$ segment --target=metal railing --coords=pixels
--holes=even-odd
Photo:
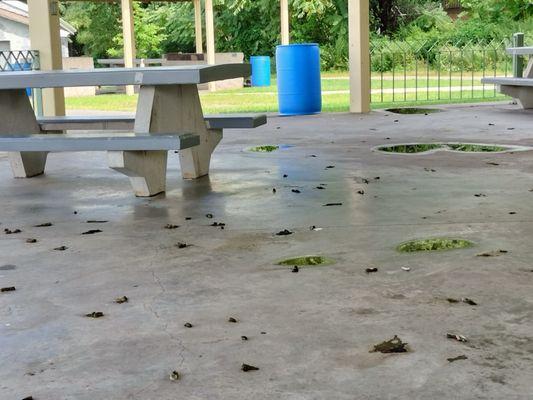
[[[12,71],[35,70],[39,70],[39,52],[35,50],[29,50],[25,51],[0,51],[0,72]]]
[[[20,51],[0,51],[0,73],[12,71],[23,71],[40,70],[40,65],[39,52],[36,50],[22,50]],[[26,89],[32,103],[32,105],[37,115],[42,115],[42,89],[31,89]]]
[[[434,41],[411,42],[386,39],[379,39],[371,41],[372,102],[377,103],[415,102],[422,101],[451,101],[504,98],[498,92],[495,86],[481,83],[482,77],[503,76],[512,76],[512,57],[505,51],[511,44],[510,40],[483,42],[454,43]]]

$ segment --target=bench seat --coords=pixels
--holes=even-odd
[[[38,122],[43,131],[78,130],[132,130],[134,126],[135,117],[127,115],[123,116],[112,115],[108,116],[69,116],[47,117],[38,117]],[[209,129],[252,129],[267,123],[266,115],[262,114],[233,114],[231,115],[209,115],[204,118]]]
[[[491,77],[489,78],[482,78],[481,82],[487,84],[493,84],[509,86],[516,86],[533,87],[533,78],[525,78],[503,77]]]
[[[43,135],[15,136],[4,136],[0,137],[0,151],[12,152],[71,152],[94,151],[165,151],[186,149],[200,144],[200,139],[198,135],[187,134],[179,135],[127,136],[97,137],[67,137],[60,135]]]
[[[507,48],[506,50],[508,54],[515,55],[533,55],[533,46],[529,46],[531,47],[515,47]]]

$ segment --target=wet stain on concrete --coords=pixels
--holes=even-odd
[[[427,115],[429,114],[442,112],[442,109],[430,108],[406,107],[403,107],[401,108],[394,108],[386,109],[386,111],[391,112],[396,114],[409,115],[413,115],[418,114]]]

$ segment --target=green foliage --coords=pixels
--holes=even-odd
[[[179,52],[190,53],[195,52],[194,9],[192,2],[181,2],[167,4],[163,6],[152,6],[152,21],[163,28],[165,33],[165,37],[161,44],[162,50],[162,54],[172,52]]]
[[[153,11],[155,10],[153,6],[145,7],[140,6],[139,3],[133,3],[135,31],[135,38],[137,50],[137,57],[141,58],[160,57],[163,48],[162,45],[167,36],[164,32],[164,27],[158,23],[157,15]],[[114,47],[110,48],[107,53],[112,57],[122,57],[123,53],[123,37],[120,31],[113,39]]]
[[[518,21],[526,19],[533,16],[533,3],[529,0],[462,0],[462,5],[466,10],[466,14],[471,18],[489,22],[500,23],[510,20]]]
[[[438,4],[428,4],[428,6],[420,10],[420,15],[415,19],[414,19],[410,25],[414,28],[419,29],[424,32],[428,32],[432,30],[447,30],[452,29],[453,25],[451,18],[448,15],[443,9],[441,5],[437,3]]]
[[[275,145],[263,145],[261,146],[252,147],[250,150],[250,151],[255,152],[259,152],[268,153],[273,152],[279,149],[279,146]]]
[[[121,16],[120,7],[117,3],[80,3],[74,2],[64,7],[64,18],[70,22],[77,30],[76,41],[81,44],[84,52],[96,58],[122,57],[123,38],[120,20]],[[161,43],[165,40],[164,27],[158,24],[156,18],[151,14],[152,6],[144,7],[134,2],[135,35],[138,57],[146,57],[159,56],[161,51]]]
[[[504,42],[513,32],[522,31],[528,37],[533,38],[533,3],[529,0],[462,0],[465,12],[454,22],[442,8],[441,1],[433,0],[370,0],[372,39],[372,71],[390,71],[395,68],[414,66],[421,62],[435,66],[450,65],[460,54],[457,69],[471,69],[496,66],[502,62],[501,57],[490,55],[482,60],[472,47],[475,43]],[[222,52],[242,51],[246,57],[253,55],[273,55],[280,40],[279,0],[214,0],[215,11],[217,51]],[[291,11],[291,37],[293,42],[316,42],[321,46],[322,69],[346,69],[348,60],[348,0],[289,0]],[[158,57],[167,52],[195,52],[193,7],[191,2],[135,4],[136,43],[139,57]],[[79,30],[75,40],[85,53],[96,57],[120,57],[122,53],[122,35],[120,23],[120,6],[116,3],[70,2],[62,6],[65,18]]]
[[[279,41],[279,27],[280,23],[279,14],[279,8],[275,2],[266,0],[218,0],[215,4],[216,36],[217,44],[217,51],[226,52],[243,52],[246,56],[255,55],[272,55],[276,45]]]
[[[76,41],[80,43],[85,53],[96,58],[104,58],[108,56],[108,50],[115,48],[114,38],[121,33],[120,20],[120,8],[111,3],[74,2],[65,7],[64,14],[64,18],[72,24],[77,30]]]

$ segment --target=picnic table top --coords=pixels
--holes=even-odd
[[[533,79],[527,78],[503,77],[486,77],[481,79],[481,83],[496,84],[507,86],[524,86],[533,87]]]
[[[510,54],[515,55],[533,55],[533,46],[529,47],[515,47],[507,48],[507,52]]]
[[[79,69],[69,70],[34,71],[17,71],[0,73],[0,90],[31,88],[44,88],[116,85],[165,85],[198,84],[221,80],[245,77],[251,75],[251,68],[249,64],[236,63],[234,64],[203,65],[133,68],[102,68],[86,70]]]

